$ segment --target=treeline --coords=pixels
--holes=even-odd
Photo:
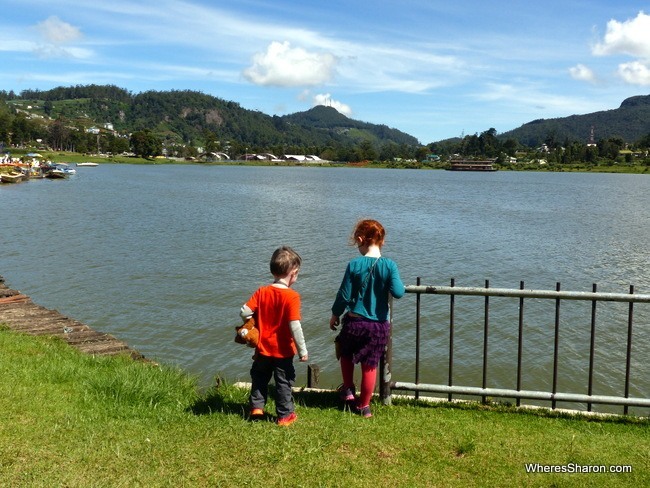
[[[15,114],[15,129],[5,130],[1,140],[8,144],[20,144],[30,139],[39,138],[56,147],[99,147],[103,149],[122,142],[106,137],[106,130],[93,139],[74,133],[95,125],[101,127],[109,123],[117,134],[153,137],[159,140],[159,144],[153,144],[171,155],[194,156],[201,151],[222,151],[236,155],[253,152],[271,152],[281,154],[315,154],[329,159],[346,160],[368,159],[397,152],[401,158],[413,157],[419,145],[417,139],[400,131],[381,125],[368,124],[352,120],[327,107],[316,107],[314,115],[307,112],[284,117],[270,116],[257,111],[244,109],[237,103],[190,90],[152,91],[134,94],[115,86],[88,85],[84,86],[62,87],[47,91],[25,90],[18,95],[12,92],[0,92],[0,98],[18,110]],[[326,122],[305,121],[311,118],[329,117]],[[30,122],[34,115],[43,115],[42,121]],[[12,113],[5,103],[5,114]],[[29,111],[24,108],[27,103],[33,108]]]
[[[543,161],[554,164],[559,164],[615,162],[626,163],[642,162],[644,164],[650,164],[650,132],[633,143],[628,143],[620,137],[611,137],[592,143],[566,138],[560,142],[552,133],[538,145],[533,147],[522,144],[512,137],[504,138],[499,136],[493,127],[479,134],[469,135],[462,138],[448,140],[428,145],[431,152],[446,159],[457,157],[475,159],[488,158],[495,159],[497,163],[506,164],[514,158],[521,161]]]
[[[108,132],[98,134],[88,133],[82,124],[71,125],[62,119],[57,119],[45,125],[42,120],[30,118],[23,113],[14,114],[12,109],[8,108],[4,103],[0,102],[0,146],[4,152],[13,147],[25,147],[29,146],[46,147],[56,151],[67,151],[85,153],[101,153],[122,154],[131,150],[131,142],[129,136],[122,136]]]
[[[32,100],[55,101],[85,99],[106,99],[128,103],[132,97],[131,93],[124,89],[113,85],[79,85],[67,87],[58,87],[47,91],[32,89],[22,90],[19,96],[12,92],[0,91],[0,99],[5,100],[13,100],[17,99],[26,100]]]
[[[413,137],[391,127],[357,121],[344,116],[331,107],[319,106],[306,111],[284,116],[271,116],[242,107],[237,103],[192,90],[151,91],[135,94],[113,85],[88,85],[55,88],[51,90],[24,90],[20,94],[0,90],[0,143],[6,147],[38,144],[57,150],[121,154],[128,151],[147,157],[163,154],[178,157],[197,157],[205,153],[224,152],[234,159],[250,153],[295,154],[312,154],[328,160],[349,161],[413,161],[432,165],[441,164],[453,158],[492,158],[505,165],[513,158],[520,160],[542,160],[554,163],[596,163],[604,161],[646,161],[650,140],[650,96],[632,97],[623,102],[619,109],[563,119],[533,121],[517,130],[499,134],[493,127],[481,133],[422,145]],[[601,128],[610,123],[619,131],[641,135],[631,140],[613,133],[588,144],[584,126],[598,120],[601,133],[608,133]]]

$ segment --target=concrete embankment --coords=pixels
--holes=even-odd
[[[132,349],[128,345],[109,334],[96,331],[85,324],[65,316],[55,310],[47,309],[34,303],[30,297],[6,286],[4,278],[0,275],[0,324],[4,324],[13,330],[28,334],[60,337],[69,344],[85,353],[96,355],[128,354],[133,358],[139,360],[145,359],[140,353]]]

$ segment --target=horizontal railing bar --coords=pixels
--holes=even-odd
[[[476,396],[519,398],[553,401],[580,402],[585,403],[619,405],[625,405],[641,407],[650,407],[650,399],[629,397],[631,398],[611,396],[543,392],[538,391],[489,388],[458,386],[451,386],[436,384],[420,384],[404,382],[395,382],[390,384],[392,390],[423,391],[436,393],[457,394]]]
[[[645,294],[593,292],[560,291],[546,290],[528,290],[501,288],[463,287],[420,285],[409,285],[405,287],[407,293],[437,294],[446,295],[487,296],[502,297],[514,297],[552,299],[583,300],[592,301],[594,300],[603,301],[646,303],[650,303],[650,294]]]

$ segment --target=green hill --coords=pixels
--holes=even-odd
[[[85,129],[111,127],[122,136],[139,131],[150,131],[164,142],[165,147],[199,147],[208,146],[237,154],[256,152],[326,154],[328,158],[339,160],[374,159],[373,155],[385,159],[413,157],[420,144],[415,137],[382,124],[373,124],[348,118],[331,107],[318,106],[306,111],[283,116],[272,116],[242,107],[237,103],[192,90],[149,91],[136,94],[112,85],[89,85],[56,88],[48,91],[26,90],[19,93],[0,91],[0,141],[22,143],[40,138],[52,145],[52,122],[59,121],[67,128]],[[593,132],[595,142],[617,137],[626,143],[635,143],[650,136],[650,94],[628,98],[616,109],[560,118],[535,120],[497,136],[500,141],[513,140],[526,147],[537,147],[544,143],[554,146],[562,146],[572,142],[588,143]],[[62,147],[78,148],[98,146],[98,142],[84,142],[78,137]],[[23,114],[32,124],[15,124],[12,118]],[[458,139],[436,142],[440,146],[461,144]],[[469,152],[455,148],[454,152]]]
[[[414,146],[418,145],[418,140],[414,137],[385,125],[379,125],[362,122],[351,119],[340,113],[332,107],[317,106],[307,111],[281,117],[287,124],[304,128],[316,129],[328,133],[335,133],[356,141],[369,139],[377,143],[391,142],[397,144],[404,144]]]
[[[620,138],[627,143],[633,143],[650,134],[650,95],[632,97],[623,101],[619,108],[582,115],[574,115],[562,118],[540,119],[529,122],[516,129],[499,134],[499,139],[515,139],[521,144],[530,147],[535,147],[550,140],[563,144],[567,141],[589,142],[593,127],[594,141],[603,139]]]
[[[295,146],[306,148],[351,147],[363,140],[371,141],[377,148],[387,144],[419,146],[417,139],[396,129],[349,119],[330,107],[317,107],[305,112],[279,117],[243,108],[239,104],[199,92],[187,90],[151,91],[135,94],[114,86],[88,86],[60,87],[47,91],[25,90],[18,96],[12,93],[0,92],[0,99],[4,99],[16,108],[27,111],[26,104],[30,104],[29,113],[35,113],[47,120],[54,120],[62,117],[72,124],[86,127],[99,126],[110,123],[117,132],[128,133],[149,129],[168,143],[202,145],[210,137],[229,143],[240,143],[254,150],[269,150],[275,147]]]

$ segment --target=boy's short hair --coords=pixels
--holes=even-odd
[[[270,265],[270,271],[275,276],[285,276],[293,270],[301,267],[301,258],[294,250],[287,246],[282,246],[275,250],[271,258]]]

